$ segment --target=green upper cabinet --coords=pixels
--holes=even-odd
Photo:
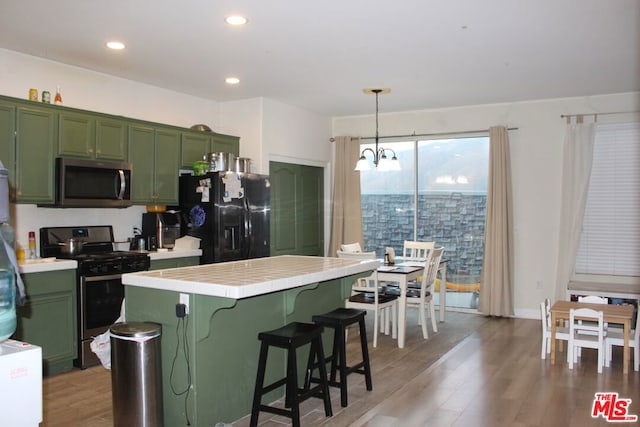
[[[211,137],[209,134],[201,133],[188,133],[182,133],[181,148],[181,168],[191,168],[196,161],[203,160],[203,156],[210,152],[211,152]]]
[[[133,164],[132,183],[132,200],[134,204],[149,204],[153,203],[172,204],[178,204],[178,177],[179,171],[180,137],[179,131],[169,128],[159,128],[136,124],[129,126],[129,161]]]
[[[16,127],[17,131],[16,138],[15,187],[15,201],[22,203],[52,203],[54,199],[55,148],[57,140],[57,115],[55,111],[49,108],[40,107],[35,106],[21,106],[17,107]]]
[[[3,102],[0,99],[0,160],[9,173],[8,179],[10,192],[11,194],[10,198],[14,199],[13,190],[15,187],[15,121],[16,108],[14,105]]]
[[[239,156],[239,137],[228,135],[217,134],[213,133],[212,136],[212,147],[211,152],[225,152],[232,153],[236,156]]]
[[[94,159],[127,161],[127,139],[126,124],[122,121],[91,114],[64,111],[59,114],[59,135],[58,154],[62,156],[68,156]]]
[[[10,199],[17,203],[49,205],[55,201],[55,157],[68,157],[129,162],[134,165],[132,180],[132,201],[136,204],[176,204],[178,200],[178,177],[180,168],[191,168],[194,161],[202,159],[204,154],[211,152],[230,152],[237,156],[239,152],[239,137],[199,131],[55,105],[41,103],[0,95],[0,160],[9,173]]]
[[[225,152],[232,153],[237,157],[239,154],[239,137],[227,135],[223,135],[210,132],[192,132],[183,132],[181,144],[181,168],[192,168],[194,161],[203,160],[203,156],[211,152]]]

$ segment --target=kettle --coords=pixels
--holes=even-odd
[[[129,250],[134,251],[140,251],[145,250],[145,240],[141,234],[141,232],[139,228],[138,227],[134,227],[134,236],[130,238],[129,237],[130,245]]]

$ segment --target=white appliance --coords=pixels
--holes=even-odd
[[[10,339],[0,343],[0,413],[2,413],[2,425],[17,427],[37,427],[42,420],[42,349],[34,345]]]

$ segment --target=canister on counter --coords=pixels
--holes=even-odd
[[[38,90],[34,88],[30,88],[29,91],[29,100],[32,101],[38,101]]]
[[[42,102],[45,103],[50,104],[51,100],[50,92],[48,91],[43,91],[42,94]]]

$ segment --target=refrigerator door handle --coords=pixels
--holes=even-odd
[[[247,260],[251,253],[251,239],[250,237],[252,233],[251,212],[249,208],[249,204],[246,195],[244,198],[244,205],[245,213],[244,217],[245,223],[245,232],[244,236],[246,252],[244,255]]]

